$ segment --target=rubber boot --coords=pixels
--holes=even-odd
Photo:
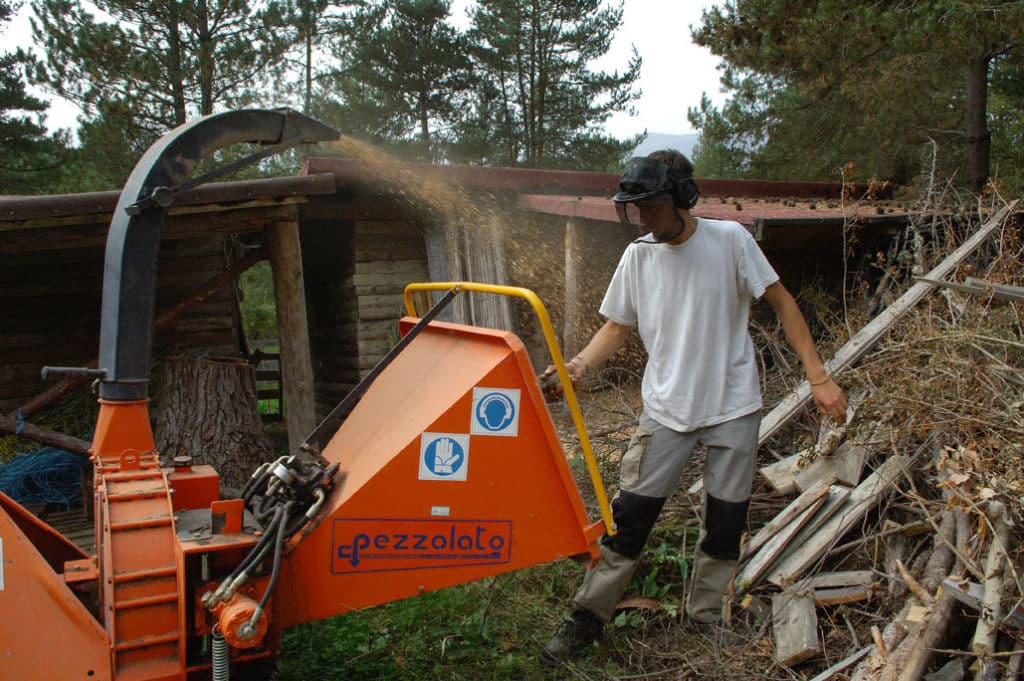
[[[694,574],[686,605],[686,613],[687,617],[701,624],[719,624],[722,620],[723,598],[726,593],[738,563],[734,560],[715,559],[698,549],[695,554]]]

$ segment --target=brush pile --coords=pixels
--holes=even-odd
[[[848,288],[843,306],[823,306],[813,324],[832,330],[835,340],[831,371],[852,398],[845,425],[815,424],[798,362],[775,362],[767,375],[766,404],[780,404],[762,423],[762,461],[752,506],[751,520],[731,596],[723,606],[735,632],[745,631],[742,644],[699,649],[674,647],[663,634],[643,644],[659,651],[643,668],[645,677],[676,678],[694,672],[699,678],[904,680],[1019,679],[1024,655],[1024,555],[1018,541],[1024,527],[1024,279],[1020,211],[1014,209],[928,219],[928,225],[914,224],[887,255],[878,257],[874,279]],[[763,356],[785,356],[788,351],[778,333],[768,330],[757,341]],[[700,479],[665,507],[695,506]],[[671,660],[659,675],[652,659]]]

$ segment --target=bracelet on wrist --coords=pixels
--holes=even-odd
[[[817,382],[809,381],[810,387],[815,387],[823,385],[831,381],[831,377],[827,376],[825,378]]]

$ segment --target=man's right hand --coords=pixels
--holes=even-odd
[[[541,377],[542,392],[549,401],[554,401],[561,398],[565,392],[557,374],[557,369],[555,365],[549,365]],[[586,362],[579,357],[575,357],[566,363],[566,368],[574,389],[577,389],[579,384],[585,376],[588,368]]]

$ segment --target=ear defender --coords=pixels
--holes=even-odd
[[[676,206],[688,210],[695,206],[698,200],[700,193],[699,187],[692,178],[692,165],[685,172],[678,169],[668,168],[668,175],[671,185],[670,193]]]

